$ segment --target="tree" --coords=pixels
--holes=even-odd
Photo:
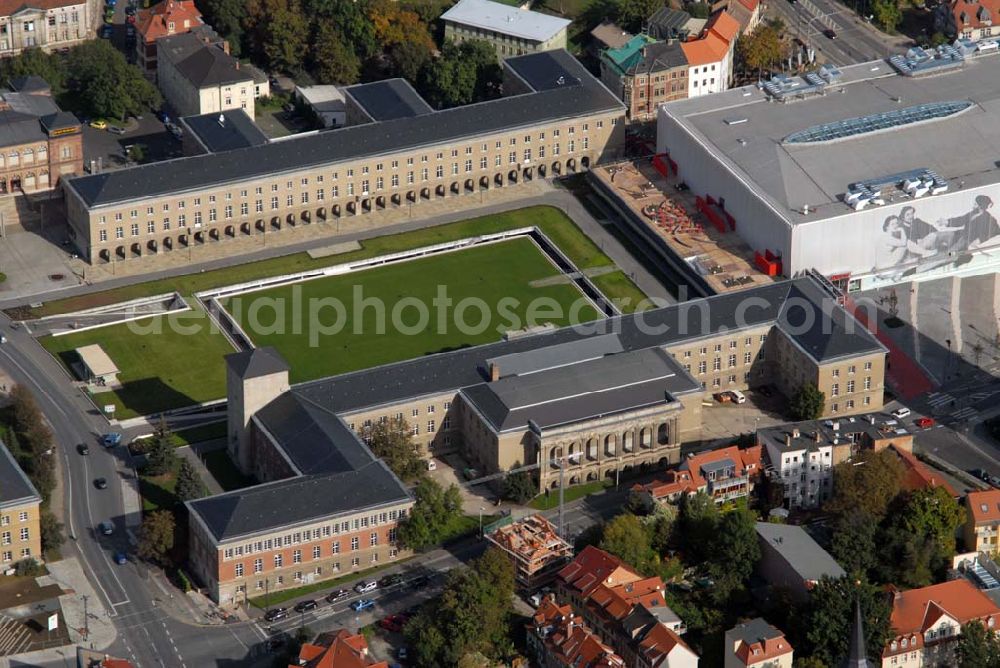
[[[422,72],[419,80],[420,90],[432,105],[438,108],[446,108],[468,104],[489,99],[497,94],[501,80],[501,73],[494,46],[483,40],[469,40],[457,45],[452,42],[446,43],[439,57],[429,62]]]
[[[850,633],[854,619],[854,607],[856,599],[860,603],[867,649],[871,660],[880,660],[880,655],[889,636],[891,608],[889,600],[882,589],[864,580],[857,581],[848,576],[835,579],[824,576],[811,592],[810,601],[805,612],[806,622],[806,638],[812,649],[811,654],[829,666],[835,666],[849,654]]]
[[[749,36],[740,39],[737,43],[740,58],[746,70],[760,72],[769,70],[782,60],[783,51],[780,33],[770,26],[766,25],[760,27]]]
[[[504,498],[518,504],[524,504],[538,494],[538,484],[529,471],[518,471],[518,472],[510,474],[504,479],[503,494]],[[516,462],[511,469],[516,469],[522,466],[520,462]]]
[[[423,42],[405,41],[391,46],[387,52],[391,72],[395,75],[406,79],[415,85],[419,82],[419,74],[432,58],[433,49],[427,47]]]
[[[464,657],[478,653],[493,661],[504,660],[513,653],[513,646],[509,636],[514,588],[514,575],[512,563],[502,552],[492,548],[465,567],[454,569],[449,573],[441,595],[427,603],[404,628],[405,635],[414,652],[416,665],[439,666],[453,666],[462,665]]]
[[[141,526],[137,552],[141,558],[164,565],[169,563],[167,556],[174,544],[175,519],[172,512],[165,510],[158,510],[145,516]]]
[[[246,4],[241,0],[200,0],[199,8],[205,16],[206,22],[210,25],[223,37],[229,42],[231,56],[238,57],[242,52],[242,42],[244,38],[243,24],[247,17]]]
[[[313,73],[319,83],[324,84],[338,84],[343,85],[357,83],[361,68],[361,63],[353,49],[336,28],[332,22],[319,22],[313,36],[311,52],[313,63]]]
[[[255,52],[270,68],[281,71],[294,73],[300,70],[303,62],[309,32],[306,18],[296,0],[248,0],[247,5],[247,16],[248,38]]]
[[[745,503],[740,503],[733,509],[723,514],[718,524],[718,531],[714,555],[714,559],[710,562],[708,571],[715,584],[712,592],[715,599],[721,601],[728,599],[731,594],[745,585],[761,557],[761,553],[755,524],[757,519],[755,513],[748,508]]]
[[[362,430],[362,435],[375,456],[383,460],[398,477],[405,481],[413,480],[426,471],[426,464],[421,456],[419,445],[414,442],[409,424],[403,417],[395,417],[382,421],[378,421]]]
[[[457,486],[452,485],[446,490],[432,478],[422,477],[414,489],[415,503],[408,516],[399,524],[399,540],[410,549],[421,549],[438,543],[444,536],[445,531],[461,511],[461,496]]]
[[[942,487],[919,490],[909,495],[901,495],[892,512],[887,516],[885,529],[879,540],[881,555],[879,572],[883,580],[910,587],[925,586],[935,581],[938,575],[943,575],[949,566],[956,547],[955,535],[958,529],[965,521],[965,510]]]
[[[629,512],[617,516],[608,522],[604,527],[603,535],[599,547],[603,550],[618,557],[644,575],[651,576],[657,573],[659,566],[659,558],[656,552],[652,547],[649,534],[637,517]]]
[[[896,515],[894,521],[899,523],[912,534],[925,536],[934,542],[937,550],[942,557],[950,560],[956,549],[956,531],[966,522],[966,510],[941,486],[932,488],[919,490],[910,495],[900,514]]]
[[[895,583],[904,588],[918,588],[931,584],[934,579],[934,572],[941,566],[935,541],[925,535],[909,533],[905,528],[891,524],[884,529],[879,539],[881,559],[876,570],[880,580]]]
[[[833,477],[836,482],[833,496],[825,506],[825,510],[834,515],[844,515],[854,511],[864,512],[879,523],[885,515],[891,503],[901,491],[904,469],[896,454],[888,449],[879,452],[863,451],[851,461],[843,462],[834,467]]]
[[[987,629],[980,621],[976,620],[962,626],[961,635],[956,645],[956,657],[959,668],[1000,668],[1000,639],[994,631]]]
[[[663,0],[617,0],[617,23],[626,30],[635,33],[640,31],[644,23],[658,8],[663,6]]]
[[[124,55],[106,40],[91,40],[74,47],[67,61],[68,77],[79,98],[81,111],[97,117],[117,118],[123,120],[130,115],[137,115],[152,108],[157,108],[163,103],[159,91],[144,77],[139,69],[126,61]]]
[[[359,59],[365,60],[375,55],[378,50],[378,43],[375,36],[374,26],[364,11],[367,3],[351,0],[304,0],[307,15],[312,16],[317,23],[330,22],[335,26],[355,52]]]
[[[53,550],[58,550],[64,542],[63,529],[63,524],[58,521],[53,513],[46,508],[43,508],[40,516],[40,538],[43,551],[47,552]]]
[[[416,12],[404,8],[397,2],[390,0],[371,0],[368,4],[367,15],[372,24],[376,39],[384,51],[390,47],[404,43],[412,43],[420,45],[429,51],[436,47],[431,37],[427,25]]]
[[[29,48],[13,57],[3,59],[0,63],[0,79],[6,82],[15,77],[32,75],[41,77],[48,83],[52,90],[53,95],[59,96],[65,89],[65,67],[62,59],[58,54],[45,52],[38,48]]]
[[[165,420],[162,416],[153,434],[149,439],[146,451],[146,465],[143,473],[149,476],[159,476],[173,470],[177,462],[177,458],[174,448],[174,437]]]
[[[897,0],[873,0],[871,7],[875,24],[886,33],[894,33],[898,25],[902,19],[902,13],[899,7]]]
[[[686,7],[686,11],[694,18],[707,19],[711,16],[711,5],[706,2],[695,2],[690,4]]]
[[[682,498],[678,515],[677,528],[677,534],[682,538],[685,557],[689,563],[708,561],[715,552],[715,542],[719,520],[719,511],[713,499],[701,491],[696,494],[688,494]]]
[[[830,550],[831,554],[847,573],[855,577],[867,576],[879,561],[877,542],[878,522],[870,515],[863,511],[855,509],[837,518],[833,526],[833,532]]]
[[[794,418],[800,420],[814,420],[818,419],[822,416],[825,405],[825,394],[819,390],[813,383],[807,383],[800,388],[791,401],[789,407]]]
[[[175,489],[175,494],[180,501],[186,501],[200,498],[205,495],[205,490],[201,480],[197,472],[192,464],[187,459],[183,459],[180,463]]]

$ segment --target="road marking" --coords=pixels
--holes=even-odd
[[[231,634],[244,649],[244,650],[249,651],[249,647],[237,636],[234,630],[230,628],[229,630]]]
[[[5,350],[0,350],[7,359],[24,374],[42,395],[46,397],[56,411],[60,413],[64,418],[69,419],[65,412],[63,411],[58,402],[54,400],[52,396],[41,387],[39,383],[35,380],[33,374],[30,373],[22,366]]]

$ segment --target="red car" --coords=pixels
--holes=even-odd
[[[387,631],[396,632],[400,632],[406,620],[401,615],[389,615],[379,621],[379,626]]]
[[[925,429],[935,426],[935,419],[928,417],[922,417],[915,420],[915,424],[918,428]]]

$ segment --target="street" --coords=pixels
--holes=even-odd
[[[841,66],[886,58],[900,49],[899,39],[884,35],[865,22],[851,9],[835,0],[777,0],[769,6],[785,21],[788,31],[799,37],[807,47],[815,49],[818,57],[836,65]],[[833,40],[822,33],[831,28],[837,35]]]

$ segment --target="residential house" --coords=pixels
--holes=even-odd
[[[211,36],[215,32],[205,23],[193,0],[163,0],[152,7],[139,10],[134,24],[137,35],[136,42],[137,64],[148,78],[155,79],[157,66],[157,41],[161,38],[185,33],[195,30],[207,32]]]
[[[912,451],[912,434],[895,419],[883,414],[867,414],[862,416],[816,421],[810,421],[759,429],[756,438],[766,454],[769,475],[783,483],[785,504],[789,509],[818,507],[833,495],[833,467],[865,450],[877,452],[894,445],[898,451]],[[843,389],[850,393],[872,386],[872,377],[855,364],[850,364],[843,368],[832,369],[831,390],[837,397]]]
[[[708,493],[719,504],[749,496],[762,475],[761,446],[754,446],[744,449],[734,446],[689,455],[675,470],[668,471],[665,475],[649,483],[635,485],[632,490],[642,496],[650,503],[676,503],[685,495],[700,492]]]
[[[302,644],[298,657],[298,662],[289,664],[288,668],[388,668],[389,664],[383,660],[377,662],[370,658],[367,641],[362,634],[352,634],[343,628],[337,631],[320,634],[314,641]]]
[[[5,444],[0,443],[0,563],[5,570],[20,560],[31,559],[41,561],[43,557],[41,545],[40,510],[42,498],[10,452]]]
[[[740,24],[724,10],[713,16],[706,25],[705,29],[699,38],[680,43],[688,64],[688,98],[728,90],[732,80],[736,40],[740,32]]]
[[[567,48],[567,30],[570,24],[570,20],[490,0],[460,0],[441,16],[444,27],[445,39],[460,43],[467,40],[485,40],[494,46],[500,59],[543,51]]]
[[[659,577],[644,578],[616,557],[589,545],[569,564],[560,571],[556,581],[557,600],[569,602],[573,609],[603,641],[612,647],[629,665],[662,666],[697,666],[698,657],[678,636],[686,631],[681,619],[667,605],[664,596],[665,585]]]
[[[1000,35],[1000,0],[952,0],[938,4],[934,11],[934,29],[950,39],[961,38],[975,40],[987,39]]]
[[[634,36],[630,33],[611,21],[605,19],[590,32],[591,38],[590,48],[594,55],[599,55],[602,50],[614,48],[620,48],[630,41]]]
[[[607,49],[600,55],[601,81],[620,97],[627,107],[630,121],[642,121],[654,119],[658,105],[669,101],[687,98],[688,93],[687,62],[682,46],[676,42],[656,42],[643,34],[634,38],[620,48]]]
[[[573,555],[573,546],[560,537],[551,523],[542,516],[536,514],[498,528],[486,535],[486,540],[507,555],[514,565],[517,588],[527,591],[533,591],[552,582],[556,576],[558,571]]]
[[[644,32],[655,40],[686,40],[700,35],[709,20],[702,18],[694,18],[688,12],[663,5],[652,14],[646,22]]]
[[[761,522],[756,522],[756,529],[761,549],[761,558],[757,567],[758,574],[771,586],[786,588],[796,600],[803,601],[807,599],[809,592],[822,577],[827,576],[837,578],[845,575],[843,568],[799,526]]]
[[[157,82],[166,99],[179,116],[208,114],[241,108],[252,120],[255,115],[255,100],[258,94],[270,95],[268,79],[260,70],[250,65],[244,66],[228,53],[228,44],[222,40],[213,40],[198,32],[190,32],[159,39],[158,44],[158,67]]]
[[[930,489],[941,487],[952,497],[956,499],[960,496],[944,477],[934,472],[905,447],[894,443],[889,447],[897,456],[904,468],[904,476],[902,482],[903,489],[911,492],[924,489]],[[909,439],[912,441],[912,434]]]
[[[901,666],[944,666],[957,665],[954,650],[961,635],[962,626],[973,621],[980,621],[986,629],[995,629],[1000,618],[1000,608],[985,594],[966,579],[959,579],[908,591],[893,591],[890,638],[882,653],[882,668]]]
[[[740,35],[749,35],[761,22],[763,15],[763,10],[761,0],[716,0],[711,4],[713,13],[719,11],[725,11],[736,19],[740,26]]]
[[[38,0],[26,3],[19,0],[8,0],[0,4],[0,57],[10,57],[28,48],[38,48],[50,52],[58,50],[62,51],[91,37],[94,19],[90,11],[99,6],[80,0]]]
[[[739,624],[725,633],[725,668],[793,668],[793,648],[782,632],[760,617]]]
[[[994,554],[1000,550],[1000,543],[997,538],[1000,534],[1000,489],[991,489],[984,491],[970,491],[966,497],[965,501],[967,509],[966,520],[963,529],[963,537],[966,550]]]
[[[626,664],[614,650],[587,628],[586,624],[575,615],[570,604],[559,606],[549,594],[541,602],[527,627],[527,643],[537,665],[543,668],[623,668]]]

